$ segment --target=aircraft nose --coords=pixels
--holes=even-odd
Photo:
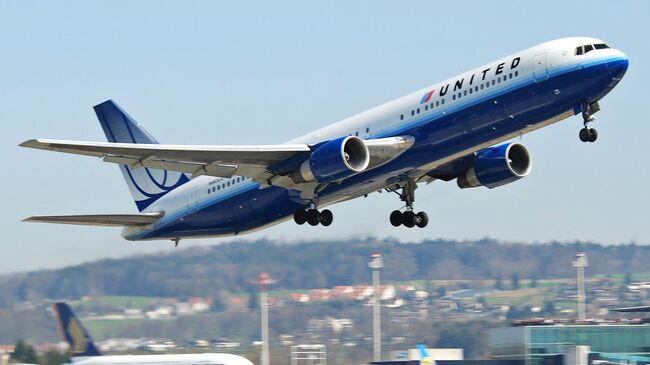
[[[627,56],[622,52],[620,52],[620,57],[607,61],[607,68],[612,78],[621,79],[626,72],[629,64],[629,60]]]

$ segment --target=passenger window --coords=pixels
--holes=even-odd
[[[369,133],[369,129],[367,126],[366,131],[366,133]]]
[[[511,72],[509,75],[509,79],[512,79],[513,76]]]
[[[494,87],[494,84],[495,86],[496,80],[493,79],[491,83]]]
[[[420,112],[420,108],[417,108],[417,114],[421,113]]]
[[[404,115],[402,113],[400,116],[400,120],[403,120],[404,119]]]
[[[425,105],[425,111],[429,110],[428,109],[428,105]]]
[[[518,77],[518,71],[515,71],[515,77]]]
[[[478,92],[479,88],[478,86],[475,86],[475,90],[473,91]]]
[[[452,97],[452,100],[455,100],[456,99],[456,95],[455,93]]]
[[[474,89],[469,89],[469,93],[472,94],[473,90]]]
[[[466,89],[463,93],[464,97],[465,96],[467,95],[467,91]]]
[[[411,111],[411,116],[414,116],[415,114],[414,110]]]
[[[357,130],[355,133],[356,138],[357,136],[358,138],[359,133]]]
[[[442,99],[441,101],[441,105],[442,103],[444,106],[445,102],[445,99]]]
[[[591,45],[585,45],[584,48],[584,52],[585,54],[593,50],[593,46]]]
[[[435,106],[438,107],[439,105],[439,101],[436,101]]]
[[[432,110],[434,108],[434,104],[435,103],[431,102],[430,107]]]
[[[481,90],[485,89],[484,88],[484,84],[481,84],[480,87]]]

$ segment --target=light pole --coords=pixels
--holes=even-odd
[[[380,304],[380,299],[381,297],[379,292],[380,276],[380,271],[384,266],[383,259],[379,253],[374,253],[371,257],[371,261],[367,264],[372,270],[372,276],[374,300],[373,307],[373,361],[377,362],[381,360],[381,327]]]
[[[582,252],[578,252],[572,264],[577,270],[577,286],[578,294],[577,292],[578,306],[578,316],[579,320],[583,321],[586,319],[585,302],[585,283],[584,270],[588,265],[588,261],[586,253]]]
[[[275,282],[268,273],[262,272],[254,282],[254,283],[259,284],[260,290],[260,300],[261,322],[261,339],[262,343],[261,358],[261,365],[269,365],[269,337],[268,314],[268,285]]]

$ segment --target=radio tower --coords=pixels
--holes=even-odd
[[[261,365],[269,365],[269,337],[268,314],[268,284],[276,283],[267,272],[263,272],[252,282],[260,285],[260,300],[261,322],[261,339],[262,343],[261,358]]]
[[[380,271],[384,266],[383,260],[380,253],[374,253],[371,257],[371,261],[367,264],[372,270],[372,276],[374,300],[373,307],[373,361],[377,362],[381,361],[381,327],[380,304],[380,295],[379,291],[380,277]]]

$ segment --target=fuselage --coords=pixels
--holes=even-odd
[[[409,150],[384,165],[356,174],[318,192],[319,207],[347,200],[380,190],[410,176],[422,175],[464,156],[577,114],[581,104],[596,102],[614,88],[627,70],[628,58],[621,51],[605,46],[603,41],[594,38],[574,37],[550,41],[505,57],[292,140],[287,143],[304,143],[312,145],[348,135],[368,139],[411,135],[416,142]],[[127,240],[170,239],[190,237],[230,236],[258,230],[289,219],[295,210],[307,204],[298,191],[263,185],[248,178],[235,176],[229,179],[199,176],[162,197],[145,210],[152,212],[165,211],[164,217],[151,226],[125,229],[123,235]],[[589,52],[581,46],[591,46]]]
[[[229,354],[208,353],[202,354],[179,354],[157,355],[131,355],[97,356],[78,358],[73,358],[73,365],[141,365],[154,364],[177,365],[252,365],[252,362],[243,357]]]

